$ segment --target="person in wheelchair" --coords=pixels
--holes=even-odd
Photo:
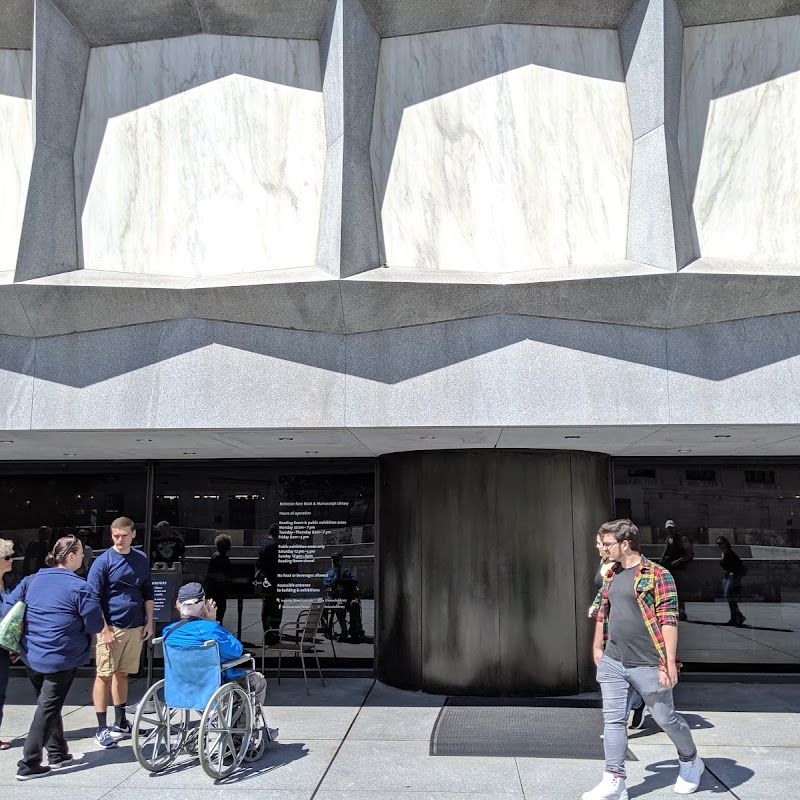
[[[183,648],[201,647],[207,641],[215,641],[219,649],[219,656],[222,663],[233,661],[242,656],[244,649],[241,642],[216,621],[217,606],[213,600],[207,600],[202,585],[194,581],[182,586],[178,592],[176,606],[180,614],[180,620],[166,627],[163,632],[163,638],[168,641],[170,647]],[[247,690],[252,691],[257,705],[261,707],[261,718],[265,720],[263,709],[265,702],[267,686],[266,680],[261,673],[254,670],[231,668],[222,672],[222,682],[234,681]]]
[[[361,606],[358,585],[358,581],[349,569],[343,567],[343,557],[341,553],[331,555],[332,568],[323,575],[323,584],[327,591],[328,598],[337,603],[333,610],[341,628],[340,641],[349,641],[356,644],[364,639],[364,632],[361,621]],[[348,614],[350,619],[349,632],[346,620]]]

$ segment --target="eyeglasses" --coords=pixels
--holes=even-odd
[[[621,544],[617,541],[607,542],[599,542],[597,546],[602,550],[609,551],[614,545]]]

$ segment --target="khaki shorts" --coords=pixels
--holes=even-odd
[[[140,657],[143,645],[142,637],[143,627],[123,629],[111,626],[117,643],[115,648],[112,652],[102,641],[100,635],[97,636],[95,657],[97,675],[103,677],[110,676],[118,672],[130,674],[137,673],[140,665]]]

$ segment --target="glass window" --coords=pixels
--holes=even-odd
[[[640,527],[645,555],[672,567],[686,621],[680,625],[679,654],[684,663],[726,665],[733,669],[782,669],[800,666],[800,461],[765,462],[733,460],[680,462],[666,459],[619,459],[614,466],[615,502]],[[675,529],[665,528],[666,520],[674,520]],[[690,557],[680,557],[681,550]]]
[[[146,469],[145,464],[63,463],[49,463],[33,464],[29,462],[24,464],[0,464],[0,538],[11,540],[14,545],[13,571],[4,578],[4,583],[13,584],[26,575],[34,573],[44,565],[44,559],[52,544],[63,535],[78,534],[84,539],[85,562],[79,574],[85,574],[94,555],[101,553],[110,545],[109,525],[116,517],[127,516],[136,521],[137,535],[135,546],[143,547],[145,525]]]
[[[156,579],[160,571],[165,583],[161,625],[174,618],[174,585],[197,580],[216,603],[218,619],[252,651],[259,653],[265,630],[268,642],[278,637],[274,629],[293,624],[312,601],[321,600],[326,603],[319,648],[320,658],[332,658],[335,649],[337,663],[372,667],[374,632],[374,469],[372,461],[254,462],[164,462],[156,467],[151,561]]]

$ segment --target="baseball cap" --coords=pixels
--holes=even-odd
[[[665,524],[665,528],[674,528],[675,524],[673,520],[667,520]]]
[[[191,582],[182,586],[178,591],[177,600],[179,603],[202,602],[205,598],[205,593],[201,584],[197,582]]]

